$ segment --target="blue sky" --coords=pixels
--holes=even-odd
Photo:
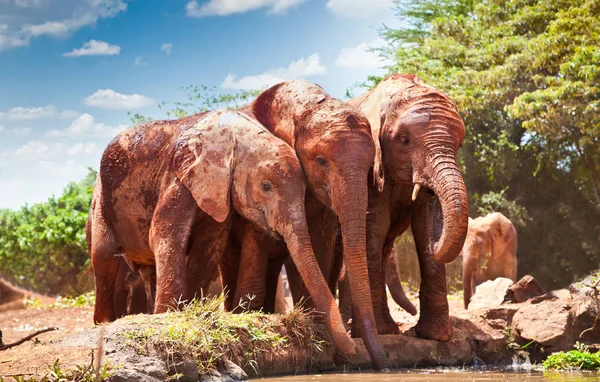
[[[224,92],[239,89],[262,88],[286,79],[303,78],[319,84],[335,97],[342,98],[347,88],[373,74],[381,74],[383,62],[373,54],[365,51],[367,47],[381,44],[376,29],[384,23],[394,26],[398,24],[392,10],[393,0],[101,0],[0,0],[0,208],[13,208],[46,200],[52,194],[59,195],[67,182],[82,179],[89,166],[97,169],[102,151],[116,133],[130,124],[128,110],[159,119],[166,116],[156,105],[162,101],[185,100],[180,88],[190,84],[216,86]]]

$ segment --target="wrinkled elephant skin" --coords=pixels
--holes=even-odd
[[[465,185],[456,162],[456,154],[465,136],[465,127],[453,102],[443,93],[422,83],[419,78],[412,75],[393,74],[384,79],[370,92],[349,101],[368,116],[376,148],[373,172],[373,184],[369,192],[368,241],[369,275],[379,333],[398,333],[398,329],[389,312],[385,289],[384,269],[385,257],[391,255],[394,240],[411,225],[418,253],[422,280],[420,290],[420,318],[415,330],[420,337],[444,341],[448,341],[453,333],[449,318],[444,265],[458,256],[466,237],[468,216],[468,203]]]
[[[366,216],[368,201],[368,175],[372,165],[375,151],[368,120],[362,113],[355,108],[331,97],[319,86],[299,79],[278,84],[262,92],[256,100],[240,109],[258,121],[273,133],[295,149],[307,179],[306,212],[309,225],[309,233],[321,271],[331,286],[335,284],[340,266],[335,257],[336,235],[339,226],[342,232],[343,254],[352,287],[352,300],[357,308],[358,317],[355,321],[363,330],[363,337],[376,369],[386,368],[386,356],[377,334],[369,288],[366,254]],[[228,308],[235,308],[239,300],[248,294],[257,296],[250,304],[253,309],[262,308],[272,311],[276,280],[286,255],[277,241],[254,228],[249,222],[233,223],[241,227],[233,239],[231,256],[236,258],[239,265],[236,270],[236,261],[225,260],[221,268],[228,288],[230,283],[237,282],[233,300],[228,302]],[[286,268],[294,300],[311,297],[307,305],[318,304],[297,262],[286,262]]]
[[[318,295],[320,309],[328,313],[326,322],[337,345],[346,353],[353,354],[356,346],[344,330],[339,311],[325,281],[319,272],[308,234],[304,204],[306,181],[296,154],[290,146],[266,131],[263,126],[243,113],[227,111],[214,111],[177,120],[152,122],[127,129],[117,135],[104,151],[93,195],[88,236],[95,280],[96,300],[94,311],[95,323],[115,320],[115,283],[122,259],[140,269],[148,295],[153,294],[150,278],[156,276],[156,297],[148,300],[155,314],[179,308],[181,301],[188,301],[201,289],[206,289],[216,273],[230,236],[232,216],[234,212],[247,219],[262,229],[282,236],[292,256],[304,273],[312,293]]]

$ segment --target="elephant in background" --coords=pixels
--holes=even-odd
[[[229,238],[233,210],[275,237],[283,238],[319,309],[325,313],[325,322],[337,346],[347,354],[355,354],[355,344],[345,331],[338,308],[318,267],[310,241],[304,207],[306,181],[298,159],[291,147],[265,130],[263,126],[242,113],[227,111],[213,111],[171,121],[154,121],[126,129],[117,135],[103,153],[93,195],[87,240],[91,253],[96,295],[94,322],[115,321],[115,283],[123,258],[132,270],[156,268],[156,296],[154,302],[154,314],[179,307],[179,301],[189,301],[201,287],[204,291],[213,279]]]
[[[359,109],[368,117],[376,147],[367,219],[368,261],[373,303],[379,333],[399,333],[398,327],[390,315],[385,288],[385,260],[391,252],[396,238],[411,226],[417,250],[422,281],[420,287],[420,317],[415,329],[419,337],[447,342],[452,335],[446,289],[445,264],[454,260],[459,254],[467,234],[468,214],[468,199],[465,185],[456,161],[457,152],[465,136],[465,126],[454,103],[443,93],[422,83],[418,77],[410,74],[393,74],[382,80],[374,89],[347,102]]]
[[[375,367],[379,369],[385,368],[387,363],[385,352],[377,334],[370,292],[366,254],[366,220],[368,200],[368,178],[375,154],[375,148],[367,118],[357,109],[330,96],[319,86],[303,80],[294,80],[277,84],[261,93],[253,102],[238,109],[261,123],[272,133],[294,148],[307,178],[306,210],[311,241],[322,273],[333,290],[342,261],[337,262],[334,251],[338,226],[342,232],[343,257],[350,279],[352,298],[357,312],[355,323],[363,329],[362,336]],[[274,240],[245,219],[234,219],[235,233],[232,237],[231,252],[223,260],[221,269],[225,283],[234,296],[227,306],[232,308],[249,293],[257,297],[249,303],[253,309],[272,311],[276,280],[288,255],[282,240]],[[299,278],[303,270],[288,261],[286,269],[295,304],[301,299],[311,297],[304,306],[313,307],[315,295],[308,292],[305,277]],[[230,254],[233,260],[227,260]]]
[[[498,212],[494,212],[475,219],[469,218],[468,233],[462,251],[464,306],[467,310],[471,298],[475,291],[476,286],[486,281],[501,277],[508,278],[516,283],[517,271],[517,235],[515,227],[507,217]]]

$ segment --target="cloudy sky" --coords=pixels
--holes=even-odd
[[[347,88],[373,74],[381,74],[382,61],[364,49],[381,44],[376,29],[384,23],[396,26],[391,0],[8,0],[0,0],[0,208],[13,208],[46,200],[52,194],[58,195],[69,181],[82,179],[89,165],[97,170],[102,150],[117,132],[129,125],[128,110],[159,119],[166,116],[156,107],[160,101],[185,100],[181,87],[193,84],[215,86],[225,91],[262,88],[286,79],[303,78],[319,84],[335,97],[342,98]]]

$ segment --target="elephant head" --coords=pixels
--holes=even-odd
[[[457,152],[465,136],[465,127],[453,102],[443,93],[429,86],[422,84],[417,76],[393,74],[384,79],[370,92],[354,101],[369,116],[376,146],[376,155],[374,167],[375,181],[381,191],[386,181],[390,181],[406,190],[405,197],[415,200],[420,192],[428,192],[436,196],[440,203],[430,203],[432,211],[426,215],[435,220],[428,223],[429,231],[428,250],[438,262],[449,263],[459,255],[467,233],[468,213],[468,202],[466,188],[456,161]]]
[[[347,268],[352,298],[366,346],[377,368],[385,367],[386,357],[378,338],[372,306],[366,255],[366,218],[368,203],[368,178],[375,154],[375,149],[368,120],[359,110],[330,96],[319,86],[303,80],[295,80],[277,84],[260,94],[255,101],[240,110],[246,111],[274,133],[295,148],[306,176],[309,190],[321,203],[329,208],[337,215],[341,228],[344,260]]]
[[[232,208],[243,217],[251,221],[274,236],[284,238],[291,256],[319,309],[326,313],[327,324],[337,345],[347,354],[355,354],[355,345],[344,329],[339,311],[319,268],[312,248],[306,220],[305,201],[306,181],[299,160],[291,147],[273,135],[257,122],[240,112],[217,111],[208,114],[191,126],[183,130],[176,144],[173,164],[178,178],[191,192],[200,209],[219,222],[227,221]]]

